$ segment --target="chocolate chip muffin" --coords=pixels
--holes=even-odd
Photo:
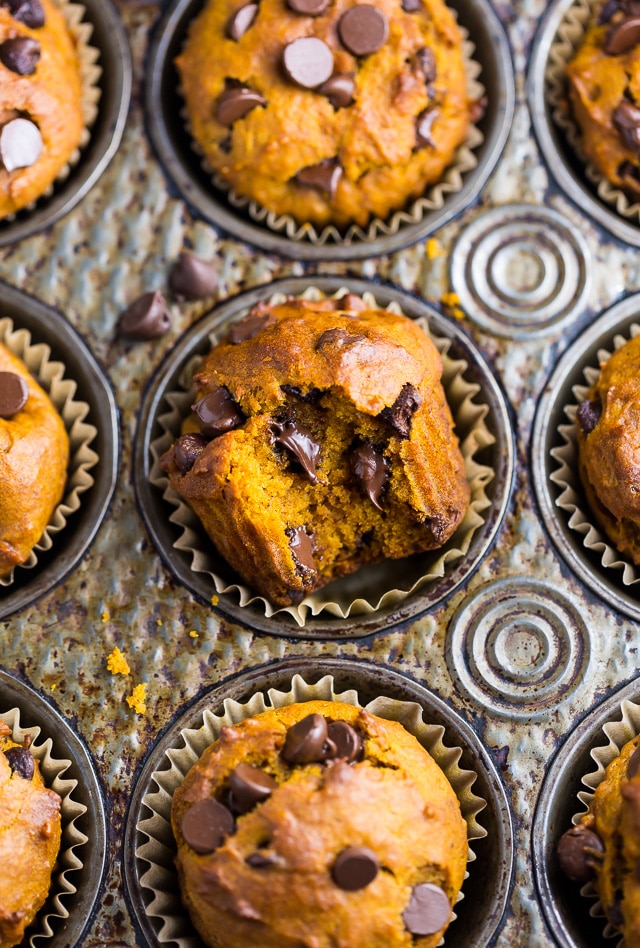
[[[0,219],[12,214],[44,194],[69,161],[79,145],[83,131],[82,92],[79,62],[74,42],[67,28],[64,16],[52,0],[4,0],[0,5]]]
[[[467,832],[456,795],[441,770],[420,743],[399,724],[342,702],[312,701],[265,712],[222,730],[219,740],[205,751],[173,796],[172,824],[178,847],[177,865],[183,899],[205,944],[219,948],[242,948],[258,944],[263,948],[304,945],[326,948],[436,946],[450,922],[452,906],[463,881],[467,856]]]
[[[581,130],[582,148],[587,158],[606,180],[623,190],[633,200],[640,199],[640,2],[636,0],[605,0],[597,5],[593,19],[576,54],[567,67],[568,92],[573,115]]]
[[[606,769],[604,777],[596,790],[587,814],[579,824],[568,831],[561,837],[558,847],[558,857],[562,868],[570,879],[581,882],[593,880],[608,921],[623,934],[625,945],[632,946],[640,944],[640,880],[637,870],[640,860],[640,737],[636,737],[623,747],[618,757],[614,758]]]
[[[190,27],[186,44],[177,61],[191,132],[209,164],[239,196],[249,198],[278,215],[290,215],[301,223],[342,228],[354,223],[364,226],[373,217],[385,219],[441,178],[467,134],[470,110],[467,94],[461,35],[452,13],[441,0],[377,0],[370,5],[348,0],[267,0],[243,5],[236,0],[209,0]]]
[[[340,300],[291,300],[279,305],[258,304],[205,359],[194,378],[197,394],[182,434],[160,460],[172,486],[193,508],[216,547],[249,586],[276,604],[299,603],[306,594],[367,564],[439,548],[450,538],[463,517],[469,502],[469,485],[441,383],[442,363],[436,347],[416,324],[404,316],[371,308],[351,293]]]
[[[640,414],[640,335],[617,350],[601,368],[600,376],[588,391],[577,412],[577,438],[580,474],[590,508],[596,521],[617,549],[637,565],[640,565]]]
[[[47,897],[51,883],[51,875],[57,859],[61,838],[60,798],[55,792],[46,788],[37,762],[31,754],[28,741],[21,745],[12,740],[10,728],[0,720],[0,864],[6,870],[0,874],[0,948],[10,948],[21,943],[26,929],[31,924]]]
[[[9,575],[15,566],[25,562],[44,531],[64,493],[69,455],[69,440],[63,421],[48,396],[31,375],[26,365],[0,343],[0,492],[0,576]]]

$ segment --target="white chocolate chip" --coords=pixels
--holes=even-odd
[[[10,172],[19,168],[30,167],[37,161],[41,154],[43,146],[42,136],[37,126],[32,122],[23,118],[16,118],[6,124],[0,133],[0,156],[6,170]]]

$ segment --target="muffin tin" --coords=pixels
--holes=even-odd
[[[178,113],[173,56],[197,0],[163,4],[118,0],[118,8],[91,0],[87,15],[107,18],[94,35],[104,58],[103,104],[111,102],[91,143],[116,160],[91,172],[92,150],[50,201],[0,227],[0,297],[5,313],[60,355],[88,401],[100,443],[95,485],[47,558],[12,587],[0,589],[1,691],[66,749],[86,798],[89,854],[67,928],[53,944],[86,948],[155,945],[157,932],[149,915],[136,847],[150,775],[181,727],[196,721],[203,708],[271,686],[285,687],[296,671],[315,681],[328,673],[367,696],[384,693],[416,701],[460,743],[489,805],[481,818],[490,832],[479,848],[448,945],[595,948],[601,933],[585,902],[558,873],[552,851],[576,808],[576,793],[604,721],[615,717],[622,698],[638,700],[637,653],[640,616],[637,593],[585,546],[559,501],[556,452],[586,366],[640,319],[640,274],[637,229],[599,201],[554,120],[543,81],[551,44],[570,2],[508,4],[490,0],[455,0],[459,15],[475,42],[489,96],[481,163],[441,213],[381,241],[328,249],[286,239],[233,212],[210,187],[192,152]],[[495,468],[488,518],[466,555],[444,579],[393,608],[346,619],[317,616],[301,626],[219,595],[173,544],[177,534],[170,507],[148,480],[149,452],[166,392],[191,354],[205,348],[207,333],[277,290],[297,293],[308,286],[372,291],[378,301],[397,300],[410,316],[423,316],[468,362],[497,442],[484,452]],[[143,343],[116,338],[118,312],[144,290],[166,289],[168,271],[183,246],[218,264],[218,290],[207,300],[182,304],[169,295],[173,326],[163,338]],[[128,676],[109,672],[106,658],[117,645],[131,666]],[[146,684],[146,711],[138,713],[126,702],[138,684]],[[122,134],[129,92],[129,44],[134,68],[132,107]]]

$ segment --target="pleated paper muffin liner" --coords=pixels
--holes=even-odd
[[[14,213],[3,216],[2,221],[10,221],[15,219],[17,214],[35,209],[41,199],[49,197],[54,193],[56,185],[67,179],[73,168],[80,160],[82,151],[91,139],[91,128],[97,118],[101,91],[99,83],[103,71],[98,62],[100,53],[98,49],[89,44],[93,30],[92,24],[85,19],[86,11],[84,5],[66,0],[52,0],[63,15],[67,29],[71,36],[77,53],[81,85],[81,106],[84,125],[79,143],[57,174],[55,179],[39,197]]]
[[[361,707],[357,690],[352,689],[336,694],[333,676],[327,674],[315,685],[308,684],[298,673],[292,677],[291,689],[287,692],[272,689],[254,694],[245,704],[229,699],[224,700],[224,712],[218,715],[207,709],[203,713],[201,726],[180,731],[181,745],[166,751],[160,768],[153,773],[151,785],[142,802],[152,815],[138,823],[137,830],[147,839],[136,849],[136,856],[149,865],[140,878],[140,884],[153,894],[146,913],[162,922],[157,937],[160,944],[172,943],[181,948],[201,948],[201,942],[190,923],[187,912],[180,901],[177,874],[174,864],[176,849],[170,819],[173,794],[206,748],[217,740],[223,727],[232,725],[269,709],[312,700],[338,701]],[[366,710],[382,718],[398,721],[413,734],[441,768],[458,797],[463,817],[467,823],[469,844],[488,835],[476,818],[486,806],[486,802],[471,791],[477,776],[473,771],[460,769],[458,765],[462,751],[460,747],[448,747],[443,743],[444,727],[424,723],[422,709],[419,704],[380,696],[364,706]],[[469,845],[468,862],[477,858]],[[457,902],[464,897],[460,891]]]
[[[640,733],[640,705],[626,699],[620,706],[620,720],[608,722],[601,728],[609,742],[605,745],[599,745],[593,748],[590,753],[596,769],[583,777],[582,782],[587,789],[579,792],[578,797],[584,809],[572,816],[572,825],[578,825],[587,813],[595,794],[595,790],[604,778],[607,766],[619,755],[623,747]],[[580,889],[581,895],[593,902],[589,913],[591,917],[604,920],[606,916],[594,884],[591,880]],[[623,945],[619,930],[607,922],[603,933],[605,938],[619,938],[619,948]]]
[[[549,475],[552,482],[563,489],[555,502],[568,516],[568,526],[581,536],[584,547],[598,556],[604,569],[620,572],[622,582],[626,587],[640,583],[640,570],[614,547],[601,529],[594,523],[594,519],[585,499],[579,473],[576,422],[578,406],[584,399],[588,390],[597,380],[600,374],[600,365],[611,357],[612,352],[603,348],[597,351],[598,366],[586,366],[584,370],[585,384],[573,386],[572,392],[576,401],[563,407],[564,412],[570,423],[560,425],[558,430],[565,443],[549,452],[558,466]],[[629,337],[618,334],[613,339],[614,352],[640,333],[640,324],[633,323],[629,328]]]
[[[583,165],[586,179],[596,187],[599,199],[611,207],[622,217],[640,225],[640,203],[631,201],[625,193],[606,179],[602,174],[587,158],[582,147],[581,131],[571,113],[567,92],[566,67],[575,54],[587,30],[599,0],[577,0],[566,12],[558,28],[557,34],[549,49],[545,79],[547,98],[552,107],[552,119],[562,131],[569,145]]]
[[[22,360],[47,394],[62,419],[70,441],[70,456],[67,480],[63,499],[55,509],[45,530],[26,561],[13,569],[11,573],[0,578],[0,586],[9,587],[15,580],[17,570],[34,568],[38,562],[38,554],[50,550],[55,542],[55,536],[63,530],[69,517],[80,508],[83,494],[93,486],[94,479],[90,472],[97,464],[100,459],[90,446],[97,435],[97,429],[84,421],[90,409],[88,404],[75,398],[77,383],[66,376],[65,364],[50,359],[51,350],[47,344],[32,343],[31,334],[25,329],[15,329],[12,320],[6,317],[0,319],[0,342],[15,355]]]
[[[52,874],[51,887],[48,898],[29,930],[31,936],[25,943],[35,948],[43,939],[52,937],[59,920],[69,919],[69,913],[65,905],[67,898],[78,891],[68,874],[83,867],[81,848],[89,839],[76,825],[76,821],[86,813],[88,807],[74,799],[74,792],[78,785],[77,780],[65,778],[64,774],[71,765],[71,760],[55,758],[52,738],[40,740],[41,730],[39,726],[23,728],[20,723],[20,710],[16,708],[0,712],[0,719],[10,727],[12,740],[22,744],[26,736],[32,737],[30,751],[39,764],[40,770],[47,788],[56,792],[61,799],[61,812],[62,832],[60,852]]]
[[[477,167],[476,153],[485,138],[478,127],[470,123],[465,140],[458,148],[453,161],[445,170],[439,181],[427,186],[424,195],[410,202],[409,207],[392,213],[389,219],[373,218],[364,228],[356,224],[350,225],[343,234],[335,225],[328,225],[319,230],[309,222],[298,223],[290,214],[277,214],[254,200],[237,194],[223,177],[210,165],[202,148],[193,136],[185,106],[181,112],[193,151],[199,156],[203,170],[210,176],[214,187],[225,194],[231,206],[248,215],[254,221],[294,241],[307,241],[315,246],[352,244],[372,241],[382,236],[393,236],[406,225],[420,223],[426,214],[442,208],[449,195],[459,192],[464,185],[464,176]],[[475,45],[470,41],[465,27],[459,26],[463,41],[463,54],[466,70],[468,100],[472,102],[480,101],[485,93],[485,87],[478,79],[483,67],[474,59]],[[455,17],[457,11],[451,10]]]
[[[163,433],[149,445],[154,459],[150,475],[150,482],[163,492],[163,497],[175,508],[169,519],[182,529],[174,548],[190,553],[192,570],[210,574],[216,593],[237,595],[241,606],[260,604],[266,616],[288,613],[302,628],[308,618],[324,612],[340,618],[371,613],[396,605],[429,583],[443,577],[450,566],[465,557],[475,533],[485,522],[483,513],[491,504],[485,489],[496,474],[493,469],[474,460],[477,452],[495,442],[485,422],[489,406],[473,401],[481,388],[465,379],[468,362],[448,356],[451,341],[430,334],[426,320],[418,319],[417,323],[433,340],[443,359],[443,388],[453,416],[471,492],[470,504],[460,525],[449,541],[438,550],[401,560],[388,560],[365,567],[306,596],[299,605],[277,608],[266,597],[258,596],[242,583],[226,581],[220,573],[214,545],[206,535],[197,516],[170,485],[167,477],[160,467],[160,459],[179,434],[181,422],[188,415],[195,396],[192,377],[201,359],[194,358],[186,364],[179,379],[181,389],[165,395],[172,410],[159,416],[158,422]],[[305,299],[323,299],[325,294],[311,286],[301,297]],[[381,308],[372,293],[364,293],[363,298],[370,307]],[[272,305],[287,301],[285,294],[275,294],[267,301]],[[349,290],[341,288],[332,297],[341,299]],[[413,571],[407,581],[407,563],[417,564]],[[401,314],[399,305],[392,303],[386,309]],[[210,337],[212,347],[219,341],[213,332]],[[410,588],[401,588],[408,581]]]

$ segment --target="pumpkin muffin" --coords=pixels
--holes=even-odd
[[[240,0],[209,0],[190,27],[186,44],[177,61],[190,129],[211,170],[217,172],[238,196],[249,198],[278,215],[287,215],[320,228],[332,224],[342,229],[354,223],[364,226],[373,217],[385,219],[440,179],[466,137],[470,115],[461,35],[453,15],[442,0],[380,0],[368,5],[349,0],[273,0],[244,4]]]
[[[573,115],[581,130],[582,148],[587,158],[610,183],[620,188],[633,200],[640,200],[640,3],[635,0],[605,0],[597,5],[593,19],[576,54],[567,67],[568,92]]]
[[[15,566],[25,562],[47,526],[53,512],[62,499],[66,482],[69,456],[69,440],[62,420],[48,396],[31,375],[23,362],[0,343],[0,484],[0,576],[7,576]]]
[[[194,378],[197,395],[182,434],[160,460],[172,486],[197,514],[214,545],[248,585],[277,604],[290,605],[329,582],[367,564],[439,548],[451,537],[467,509],[470,495],[463,462],[441,382],[442,362],[435,346],[417,324],[402,315],[370,308],[359,297],[349,294],[339,300],[291,300],[279,305],[258,304],[206,357]]]
[[[25,930],[32,922],[48,896],[51,883],[51,876],[59,852],[61,836],[60,798],[55,792],[46,788],[37,762],[31,753],[27,741],[23,746],[11,740],[11,730],[0,720],[0,864],[6,870],[0,874],[0,948],[10,948],[22,942]]]
[[[80,68],[76,49],[63,15],[52,0],[6,0],[0,6],[0,218],[7,217],[43,195],[68,163],[80,142],[83,129],[82,96]]]
[[[205,944],[219,948],[246,948],[247,944],[271,948],[312,944],[318,948],[401,948],[431,948],[439,942],[451,919],[451,909],[462,884],[467,860],[467,830],[456,795],[439,767],[420,743],[397,722],[381,719],[362,709],[339,702],[311,701],[268,711],[221,730],[221,736],[194,765],[173,797],[172,824],[178,847],[177,863],[182,897]]]
[[[577,412],[577,438],[580,474],[588,502],[596,520],[618,551],[630,558],[636,565],[640,565],[640,335],[618,349],[602,367],[597,381],[589,389]]]

